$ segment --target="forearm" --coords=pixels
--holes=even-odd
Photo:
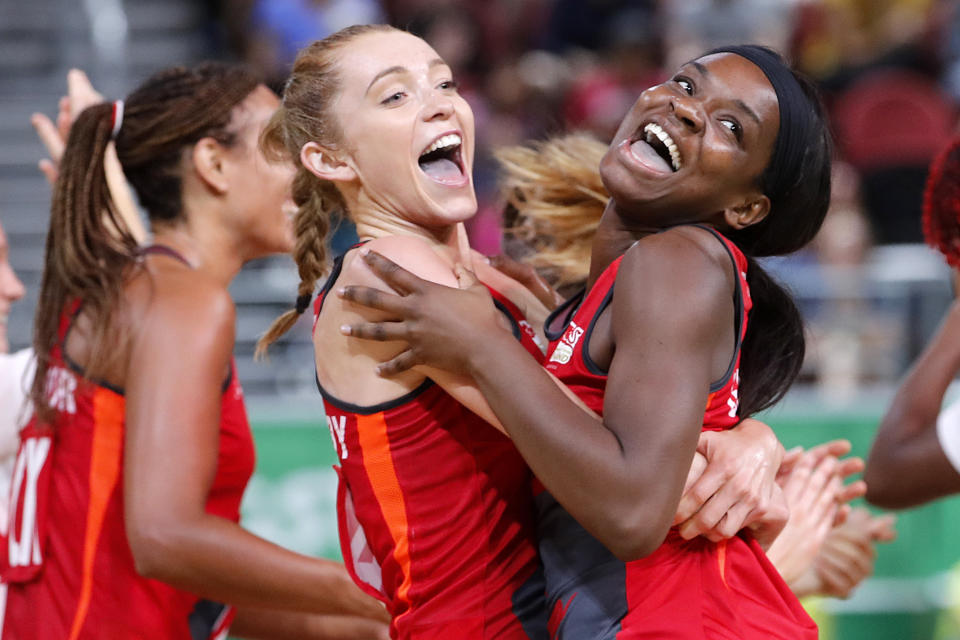
[[[248,608],[240,608],[230,629],[231,637],[237,637],[249,640],[376,640],[388,638],[388,628],[386,623],[353,616],[309,614],[308,613]]]
[[[883,506],[900,507],[925,501],[955,490],[958,478],[943,453],[936,434],[936,423],[946,391],[960,367],[960,305],[954,303],[937,334],[904,379],[882,421],[869,455],[864,476],[868,486],[867,500]]]
[[[663,481],[662,470],[655,464],[647,464],[598,418],[575,404],[542,367],[529,358],[519,345],[503,341],[495,346],[487,342],[472,361],[474,379],[496,415],[537,477],[582,526],[620,557],[639,557],[653,551],[662,541],[671,523],[683,485],[682,476],[675,487]],[[518,388],[525,396],[537,398],[537,402],[517,402]],[[691,464],[688,459],[681,468],[684,475]],[[691,458],[695,447],[691,442]]]
[[[183,590],[234,605],[319,613],[371,615],[377,604],[357,588],[342,565],[331,561],[308,557],[287,550],[250,533],[231,521],[205,513],[195,518],[183,518],[152,526],[146,535],[131,535],[131,543],[138,570],[145,576],[163,581]]]

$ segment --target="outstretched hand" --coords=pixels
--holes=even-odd
[[[361,257],[374,273],[397,293],[392,294],[364,286],[346,286],[337,291],[338,296],[357,305],[386,312],[397,320],[371,323],[359,323],[341,326],[341,333],[356,338],[379,341],[406,341],[408,348],[390,360],[378,365],[377,374],[388,378],[420,365],[427,365],[454,373],[470,374],[471,349],[484,348],[489,341],[505,335],[498,312],[486,287],[479,282],[471,271],[458,265],[455,270],[460,289],[456,289],[433,283],[418,277],[375,251],[361,251]]]
[[[803,452],[797,460],[780,474],[779,480],[790,509],[790,517],[787,525],[769,548],[768,555],[788,583],[794,583],[809,570],[831,531],[844,520],[849,512],[848,502],[864,494],[867,486],[861,481],[843,485],[844,478],[863,470],[863,461],[857,457],[841,459],[851,448],[847,440],[835,440]]]
[[[103,101],[103,96],[95,90],[84,72],[78,69],[72,69],[67,73],[68,94],[59,99],[57,116],[55,122],[42,113],[34,113],[31,117],[31,122],[40,140],[50,156],[39,161],[38,167],[51,185],[55,183],[59,173],[59,167],[69,133],[73,123],[81,112],[88,107]]]

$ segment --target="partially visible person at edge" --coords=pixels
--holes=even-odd
[[[510,255],[493,256],[490,262],[537,293],[547,306],[554,307],[564,299],[555,291],[574,293],[586,284],[590,267],[590,247],[609,198],[597,169],[608,145],[583,132],[573,132],[525,145],[499,149],[496,155],[502,167],[501,187],[505,203],[505,245]],[[778,478],[791,513],[787,524],[766,553],[796,595],[826,595],[845,598],[872,573],[877,553],[875,544],[895,539],[893,514],[875,516],[858,506],[841,523],[830,517],[834,490],[828,468],[836,464],[837,478],[862,470],[860,458],[837,459],[848,452],[851,444],[843,439],[815,446],[781,467]],[[849,488],[846,498],[863,489],[854,485]]]
[[[26,400],[26,381],[32,378],[33,364],[32,349],[26,348],[11,354],[7,331],[11,306],[25,295],[25,287],[11,266],[9,253],[10,247],[2,225],[0,225],[0,537],[5,538],[7,531],[7,510],[10,481],[18,440],[17,433],[29,417],[30,410]],[[0,612],[2,612],[3,596],[0,592]]]
[[[363,252],[364,260],[401,295],[356,286],[340,288],[342,299],[369,306],[403,322],[357,323],[340,329],[348,336],[409,343],[408,349],[378,367],[387,380],[423,363],[474,381],[545,489],[537,497],[540,553],[545,569],[552,636],[562,638],[816,638],[816,627],[763,552],[774,538],[764,530],[744,530],[728,540],[686,539],[672,526],[700,432],[727,429],[782,397],[800,369],[804,348],[802,320],[792,300],[755,262],[754,257],[790,253],[808,242],[820,227],[829,202],[831,143],[817,91],[771,50],[753,45],[714,50],[682,66],[670,81],[644,91],[625,118],[599,168],[611,198],[594,238],[587,289],[557,309],[547,322],[552,342],[546,367],[603,419],[597,420],[568,399],[544,370],[499,334],[487,291],[473,284],[466,292],[425,282],[373,251]],[[472,282],[470,271],[460,268],[461,280]]]
[[[13,478],[11,531],[2,570],[9,587],[4,636],[44,638],[221,638],[230,629],[249,638],[386,638],[386,611],[354,586],[342,565],[289,552],[240,528],[239,505],[254,464],[253,442],[233,364],[234,308],[226,287],[246,260],[291,249],[292,237],[287,210],[291,174],[288,165],[267,162],[258,149],[258,134],[279,103],[275,95],[242,68],[207,63],[191,69],[176,67],[155,74],[123,101],[96,104],[83,111],[72,126],[56,179],[34,338],[37,367],[30,394],[36,413],[23,431]],[[150,218],[155,244],[141,248],[114,203],[106,180],[104,158],[112,140],[125,174]]]
[[[960,370],[960,303],[955,300],[948,309],[937,332],[906,374],[880,424],[868,458],[865,474],[870,483],[867,500],[879,506],[898,509],[913,507],[938,498],[960,493],[960,401],[942,407],[949,387]],[[960,137],[954,137],[937,155],[931,165],[924,191],[923,228],[926,242],[942,253],[952,270],[954,295],[960,290],[960,151]]]
[[[385,601],[393,617],[391,633],[394,638],[545,638],[542,579],[535,547],[528,468],[510,441],[480,418],[498,424],[479,392],[464,377],[425,367],[391,379],[376,376],[372,365],[401,351],[404,346],[355,342],[338,332],[344,323],[383,318],[327,294],[336,286],[365,285],[385,287],[352,249],[337,259],[315,306],[314,341],[318,382],[341,467],[338,505],[345,562],[359,584]],[[327,269],[325,240],[332,218],[350,216],[363,242],[432,281],[455,287],[455,263],[473,260],[486,292],[496,300],[499,329],[536,363],[543,358],[533,339],[546,311],[525,287],[497,272],[466,246],[461,223],[477,212],[471,174],[474,136],[472,111],[458,94],[449,68],[422,39],[384,25],[350,27],[304,49],[296,61],[278,113],[264,136],[268,148],[297,162],[294,191],[297,243],[294,255],[302,276],[296,308],[277,320],[261,341],[261,350],[286,331],[307,308],[317,283]],[[691,499],[685,533],[735,534],[745,520],[764,520],[779,528],[787,516],[774,479],[783,451],[767,426],[750,420],[720,438],[710,433],[700,443],[711,464],[698,482],[705,500]],[[513,392],[526,395],[526,385],[516,384]]]

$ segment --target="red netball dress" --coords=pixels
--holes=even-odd
[[[52,351],[46,384],[47,400],[56,413],[49,425],[33,419],[23,431],[12,483],[9,537],[0,547],[3,580],[10,583],[2,638],[14,640],[100,640],[105,639],[200,640],[225,638],[233,613],[232,608],[138,575],[125,532],[123,492],[123,455],[125,398],[122,390],[100,381],[84,381],[78,366],[65,355],[63,346],[77,308],[61,319],[60,342]],[[231,372],[222,392],[218,464],[205,507],[207,512],[238,523],[241,499],[254,467],[254,447],[240,386],[231,363]],[[177,473],[175,460],[170,460],[170,473]]]
[[[318,383],[339,462],[338,507],[341,543],[345,564],[359,586],[385,602],[392,616],[391,637],[404,639],[521,640],[547,637],[542,577],[536,554],[529,470],[510,440],[429,380],[399,399],[373,406],[358,406],[336,399]],[[516,337],[542,362],[542,356],[516,307],[493,290],[498,307],[511,319]],[[341,256],[315,304],[316,316],[341,271]]]
[[[817,638],[817,628],[751,535],[745,531],[728,540],[716,544],[702,537],[687,541],[671,528],[664,543],[648,557],[624,564],[579,525],[547,491],[540,491],[536,498],[541,559],[544,566],[551,637],[565,640],[602,639],[804,640]],[[567,314],[579,303],[557,339],[551,343],[547,367],[593,410],[602,416],[607,373],[592,361],[587,348],[596,320],[611,301],[622,255],[603,272],[586,296],[574,298],[566,309]],[[725,247],[736,271],[735,300],[736,350],[725,375],[711,385],[702,425],[702,430],[727,430],[737,423],[740,348],[746,332],[751,300],[746,280],[747,260],[736,246],[720,234],[708,228]]]

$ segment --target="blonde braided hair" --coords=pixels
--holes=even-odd
[[[316,141],[332,149],[342,142],[342,134],[330,109],[339,90],[340,81],[336,50],[355,38],[369,33],[396,30],[388,25],[355,25],[341,30],[304,48],[299,52],[284,91],[282,105],[272,117],[261,138],[261,145],[267,155],[294,161],[297,171],[293,183],[293,199],[299,208],[294,220],[296,239],[293,257],[297,265],[300,280],[296,305],[276,319],[257,343],[254,357],[259,359],[266,355],[269,346],[288,331],[308,307],[318,281],[328,271],[327,236],[334,218],[347,215],[345,203],[339,190],[334,183],[317,177],[304,167],[300,159],[300,151],[307,142]]]

